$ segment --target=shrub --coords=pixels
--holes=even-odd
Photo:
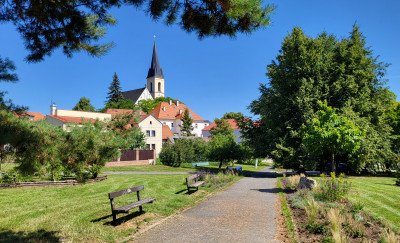
[[[287,179],[290,185],[294,186],[296,189],[298,186],[300,181],[301,175],[295,175],[287,177]]]
[[[160,154],[160,158],[161,162],[165,165],[179,167],[183,163],[188,163],[197,162],[202,160],[206,158],[205,153],[206,155],[206,150],[207,146],[204,140],[196,138],[194,139],[184,138],[180,138],[173,144],[169,146],[163,148]]]
[[[324,223],[307,223],[305,227],[309,232],[316,234],[325,234],[326,232],[326,227]]]
[[[396,174],[396,182],[395,182],[397,186],[400,186],[400,170],[398,170]]]
[[[297,193],[289,196],[289,201],[291,205],[293,208],[297,208],[304,209],[307,205],[307,200],[303,197],[299,196],[299,194]]]
[[[343,174],[341,174],[337,179],[334,172],[331,172],[331,177],[323,176],[320,180],[320,186],[318,190],[315,195],[316,197],[326,201],[336,201],[341,199],[345,197],[348,193],[351,187],[351,181],[348,181],[350,180],[344,178]]]
[[[215,187],[217,188],[225,186],[227,183],[231,182],[234,178],[234,176],[220,172],[217,175],[213,174],[204,173],[201,179],[205,181],[205,186],[210,187]]]

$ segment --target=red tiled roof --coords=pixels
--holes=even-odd
[[[33,112],[25,111],[23,112],[19,114],[18,114],[14,112],[15,116],[15,118],[27,118],[32,117],[33,119],[33,121],[44,120],[45,118],[45,116],[41,113],[37,112]]]
[[[95,121],[95,119],[91,118],[76,117],[64,116],[48,115],[48,116],[59,120],[63,122],[64,123],[77,123],[81,124],[82,122],[82,118],[85,122],[90,121],[92,123],[96,122]]]
[[[170,129],[168,125],[163,125],[162,128],[162,138],[163,140],[168,139],[168,137],[174,136],[174,135]]]
[[[161,102],[158,106],[153,109],[149,114],[153,115],[156,119],[158,119],[173,120],[181,118],[186,108],[187,109],[189,110],[189,114],[191,114],[191,118],[195,121],[203,121],[203,119],[195,113],[189,108],[184,104],[180,103],[178,107],[175,103],[172,103],[171,105],[167,102]]]
[[[229,124],[231,128],[237,130],[235,129],[240,129],[237,124],[235,120],[236,119],[226,119],[227,123]],[[210,129],[216,127],[216,123],[214,122],[212,123],[208,126],[201,130],[203,131],[207,131],[212,130]]]

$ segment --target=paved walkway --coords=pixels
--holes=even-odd
[[[168,220],[164,223],[144,233],[140,236],[135,238],[133,242],[220,242],[276,242],[274,239],[276,229],[275,222],[275,205],[277,198],[277,192],[275,188],[275,172],[268,168],[264,168],[262,171],[253,173],[253,177],[246,177],[240,180],[230,187],[223,191],[207,199],[196,206]]]

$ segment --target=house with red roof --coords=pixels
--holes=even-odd
[[[45,120],[46,117],[41,113],[37,112],[24,111],[20,112],[14,112],[15,119],[16,118],[25,119],[29,119],[30,121],[34,121]]]
[[[209,125],[209,121],[203,119],[199,116],[192,110],[184,104],[183,104],[178,101],[174,104],[171,100],[170,102],[162,102],[153,109],[149,114],[153,116],[163,124],[168,126],[174,135],[179,137],[181,134],[182,117],[186,109],[189,111],[189,114],[193,121],[193,128],[192,132],[195,136],[200,137],[202,136],[202,129]]]
[[[240,144],[242,140],[241,137],[241,130],[240,128],[235,120],[236,119],[226,119],[226,121],[234,131],[234,134],[236,138],[236,143]],[[202,134],[203,138],[211,138],[210,130],[218,125],[214,122],[208,126],[203,129],[202,130]]]
[[[154,149],[156,152],[157,158],[162,149],[163,139],[164,136],[163,131],[164,131],[162,123],[152,116],[140,110],[135,111],[127,109],[107,109],[106,113],[114,116],[118,114],[131,113],[135,112],[140,117],[140,121],[137,125],[145,135],[145,140],[147,149]],[[135,123],[130,125],[136,125]]]

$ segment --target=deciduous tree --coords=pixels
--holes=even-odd
[[[389,110],[394,99],[393,93],[385,86],[386,82],[385,75],[387,64],[380,62],[374,57],[371,49],[366,46],[365,38],[355,24],[348,38],[339,39],[334,36],[323,33],[314,38],[305,35],[299,27],[295,27],[289,35],[285,37],[280,51],[275,60],[267,66],[267,75],[269,82],[260,86],[261,96],[250,104],[251,112],[260,117],[259,121],[244,120],[242,124],[242,132],[245,139],[256,151],[256,156],[270,156],[278,163],[286,168],[303,170],[320,168],[322,161],[326,160],[325,156],[312,157],[305,148],[301,135],[301,126],[311,121],[318,110],[318,100],[327,100],[327,105],[336,109],[338,115],[348,118],[364,131],[366,135],[361,142],[360,149],[350,156],[348,153],[341,155],[341,161],[349,162],[353,169],[359,171],[366,167],[373,171],[380,167],[392,167],[396,161],[395,155],[391,150],[391,129],[385,115]]]
[[[322,155],[326,154],[331,155],[331,171],[336,171],[335,159],[335,155],[344,153],[353,154],[360,148],[361,141],[364,135],[362,131],[350,120],[342,116],[336,114],[333,108],[329,107],[326,102],[317,102],[320,106],[320,110],[317,111],[316,116],[312,121],[303,126],[301,131],[303,142],[308,152],[313,155]]]
[[[88,99],[85,97],[81,97],[79,101],[73,108],[73,110],[84,111],[94,112],[95,110],[95,109],[90,102],[90,99]]]

